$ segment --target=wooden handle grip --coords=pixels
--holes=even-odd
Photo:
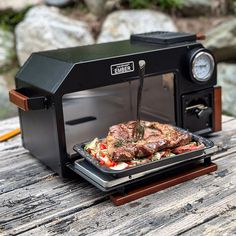
[[[28,111],[29,110],[28,101],[29,98],[26,96],[20,93],[13,89],[9,93],[9,100],[21,109],[25,111]]]
[[[213,117],[214,115],[213,124],[213,132],[221,131],[222,129],[222,101],[221,99],[222,95],[222,91],[220,86],[216,86],[215,88],[214,86],[214,110]]]

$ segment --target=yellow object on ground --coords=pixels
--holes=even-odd
[[[2,142],[7,140],[21,133],[21,132],[20,128],[16,128],[16,129],[10,131],[2,135],[0,135],[0,142]]]

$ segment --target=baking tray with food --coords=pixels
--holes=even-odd
[[[142,139],[136,140],[134,138],[134,134],[136,121],[130,121],[130,122],[118,124],[110,127],[107,138],[96,138],[91,141],[75,145],[73,149],[98,169],[104,173],[119,177],[131,175],[140,172],[155,168],[173,165],[182,162],[202,157],[205,150],[214,146],[213,142],[207,139],[194,134],[180,128],[165,124],[154,122],[142,121],[142,125],[144,126],[144,133]]]

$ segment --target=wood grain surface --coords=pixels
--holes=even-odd
[[[157,178],[152,178],[152,182],[146,183],[141,186],[137,186],[128,190],[125,191],[125,195],[124,193],[115,193],[110,196],[110,198],[115,205],[118,206],[125,204],[143,197],[171,187],[182,183],[186,181],[191,180],[198,177],[203,175],[208,174],[217,170],[217,166],[215,163],[211,163],[211,164],[206,166],[203,162],[198,165],[192,168],[184,169],[184,170],[179,168],[178,171],[180,173],[169,173],[168,176],[163,177],[165,178],[160,178],[163,176],[161,176]]]
[[[115,207],[106,195],[81,178],[73,179],[62,179],[33,157],[22,147],[20,135],[0,144],[0,235],[121,235],[234,235],[236,231],[236,119],[232,117],[222,116],[222,123],[223,131],[209,135],[218,147],[218,153],[212,158],[218,166],[217,171],[169,188],[121,206]],[[0,121],[0,134],[18,127],[19,123],[17,118]]]

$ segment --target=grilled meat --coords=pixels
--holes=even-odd
[[[111,156],[114,161],[130,161],[136,157],[146,157],[151,155],[154,153],[163,149],[169,149],[188,144],[191,140],[191,136],[186,132],[181,132],[177,130],[173,127],[169,125],[156,122],[141,121],[142,125],[145,127],[143,139],[138,141],[134,140],[133,136],[135,128],[136,121],[130,121],[130,122],[118,124],[110,127],[108,135],[106,139],[107,146],[108,150],[108,154]]]

